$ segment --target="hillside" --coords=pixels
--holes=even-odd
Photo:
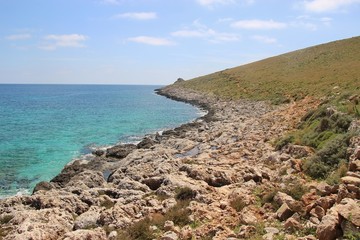
[[[218,72],[180,83],[187,88],[214,94],[221,97],[233,99],[248,98],[258,100],[270,100],[278,103],[292,99],[296,99],[301,98],[306,95],[310,95],[319,97],[326,96],[330,96],[340,91],[341,95],[349,95],[360,91],[360,37],[352,38],[328,43],[300,50],[269,58],[263,60]]]

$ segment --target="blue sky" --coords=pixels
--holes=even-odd
[[[170,84],[180,77],[188,79],[298,49],[331,41],[357,36],[360,32],[360,0],[0,0],[0,83],[77,83],[100,84]]]

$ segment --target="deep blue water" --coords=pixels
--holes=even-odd
[[[0,197],[8,196],[23,192],[31,192],[36,183],[43,180],[48,181],[61,171],[65,164],[77,157],[90,152],[92,147],[107,146],[122,142],[131,142],[139,140],[146,134],[173,127],[196,118],[200,114],[199,110],[190,105],[178,102],[156,95],[153,90],[160,86],[95,85],[0,85]]]

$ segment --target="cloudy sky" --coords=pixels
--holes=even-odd
[[[122,84],[168,84],[180,77],[187,79],[309,46],[360,35],[360,0],[0,0],[0,83],[57,83]]]

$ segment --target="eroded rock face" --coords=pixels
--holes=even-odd
[[[15,229],[5,236],[3,240],[19,239],[17,240],[28,239],[47,239],[52,240],[61,239],[64,234],[72,230],[73,223],[73,219],[72,214],[68,212],[58,208],[50,208],[52,209],[32,210],[17,212],[11,222]]]

